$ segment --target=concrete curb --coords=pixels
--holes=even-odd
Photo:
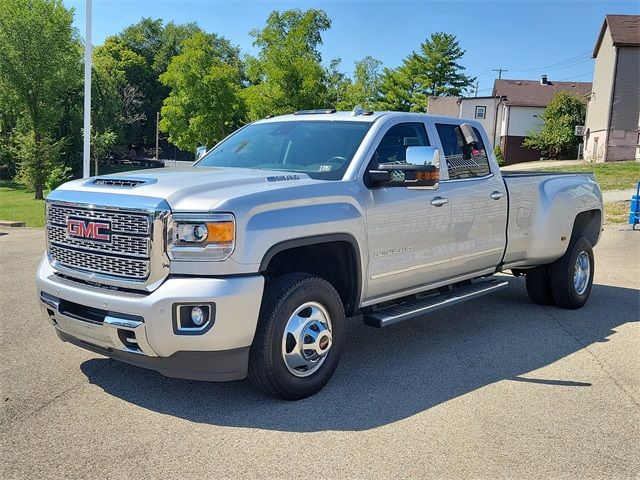
[[[10,221],[0,220],[0,226],[5,227],[24,227],[26,226],[26,222],[18,221]]]

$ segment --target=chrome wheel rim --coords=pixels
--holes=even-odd
[[[307,302],[297,308],[287,321],[282,340],[282,357],[289,372],[298,377],[306,377],[316,372],[325,361],[332,345],[332,327],[330,317],[326,309],[320,304],[316,302]]]
[[[574,288],[577,294],[580,295],[584,294],[587,289],[589,283],[590,273],[590,260],[588,254],[583,250],[577,257],[575,265],[574,274]]]

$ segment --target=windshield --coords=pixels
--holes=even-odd
[[[197,163],[197,166],[231,167],[299,172],[307,174],[314,179],[329,180],[337,180],[342,178],[355,153],[372,123],[368,122],[342,121],[304,121],[271,122],[249,125],[215,147]]]

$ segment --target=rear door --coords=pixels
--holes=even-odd
[[[435,126],[442,155],[444,159],[442,167],[447,169],[448,179],[440,182],[441,195],[449,200],[451,211],[451,229],[449,233],[450,261],[450,276],[454,277],[493,268],[501,261],[506,244],[507,198],[505,185],[498,171],[493,171],[487,149],[488,142],[477,128],[473,127],[476,141],[467,144],[458,123],[436,122]]]

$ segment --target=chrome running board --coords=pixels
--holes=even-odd
[[[456,287],[444,293],[439,293],[393,305],[379,309],[364,315],[364,322],[368,325],[380,328],[395,324],[403,321],[421,317],[436,310],[470,300],[502,289],[508,286],[508,281],[492,280],[475,283],[467,286]]]

